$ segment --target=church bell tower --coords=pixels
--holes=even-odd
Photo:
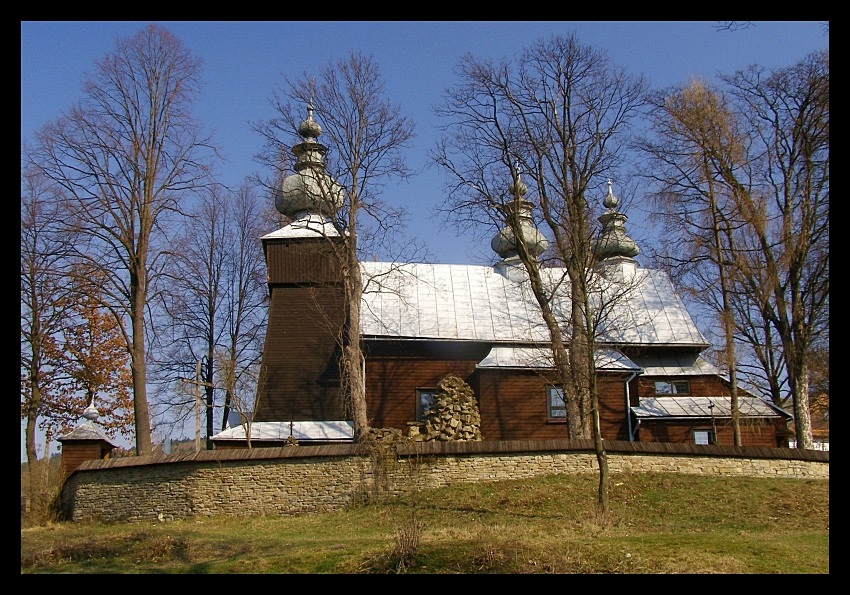
[[[295,173],[285,179],[275,195],[275,208],[292,221],[288,225],[261,238],[266,261],[270,296],[269,314],[254,421],[325,421],[346,419],[339,396],[338,343],[344,320],[343,293],[339,263],[334,248],[341,238],[341,228],[335,224],[334,217],[343,204],[345,197],[344,188],[326,174],[324,160],[327,148],[317,140],[322,130],[313,117],[312,105],[307,106],[308,115],[297,130],[303,141],[291,149],[296,158]]]

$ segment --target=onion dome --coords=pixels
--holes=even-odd
[[[527,187],[517,174],[514,182],[510,185],[509,191],[516,198],[504,206],[504,213],[507,221],[516,220],[520,238],[524,241],[530,255],[535,258],[541,255],[548,247],[548,242],[545,237],[534,225],[532,217],[533,204],[522,198],[527,191]],[[513,228],[509,225],[497,233],[491,240],[491,248],[503,259],[518,259],[517,238]]]
[[[71,441],[102,441],[114,448],[116,445],[112,443],[105,435],[97,422],[100,416],[98,409],[91,403],[84,411],[82,415],[83,419],[71,432],[57,438],[59,442],[63,443]]]
[[[627,220],[627,216],[615,211],[620,201],[612,192],[612,182],[608,180],[608,193],[603,200],[603,206],[609,210],[598,218],[603,227],[599,237],[594,247],[597,261],[601,261],[606,259],[620,257],[632,258],[639,253],[639,249],[634,240],[627,235],[624,224]]]
[[[307,104],[308,115],[298,128],[298,132],[304,141],[292,147],[292,152],[296,156],[295,173],[285,179],[275,197],[275,206],[277,210],[288,217],[298,219],[311,214],[319,214],[329,218],[344,204],[345,195],[342,186],[325,173],[324,157],[327,152],[327,147],[317,141],[322,131],[320,126],[313,118],[313,105]]]
[[[92,403],[85,409],[83,413],[83,417],[87,420],[94,422],[98,419],[100,414],[96,407]]]

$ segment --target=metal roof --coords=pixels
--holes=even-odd
[[[643,374],[653,376],[677,376],[700,375],[721,375],[720,370],[715,366],[694,352],[678,351],[674,353],[642,353],[634,355],[632,359],[643,369]]]
[[[261,237],[261,240],[281,238],[326,237],[334,237],[339,235],[332,222],[328,218],[316,213],[304,213],[303,215],[282,228]]]
[[[515,280],[492,266],[476,265],[364,262],[362,266],[364,282],[360,330],[365,338],[435,339],[511,343],[547,344],[549,334],[527,279]],[[634,287],[610,302],[605,326],[601,329],[600,342],[612,344],[658,345],[707,347],[708,343],[699,331],[675,291],[669,278],[663,271],[639,269],[633,277]],[[559,286],[551,306],[560,320],[568,320],[570,312],[569,282],[564,268],[548,268],[541,271],[550,287]],[[608,296],[618,289],[610,286]]]
[[[282,422],[254,422],[250,424],[252,441],[285,441],[291,436],[300,442],[320,441],[349,442],[353,440],[353,424],[348,421],[298,421]],[[237,425],[212,436],[212,440],[220,441],[225,440],[245,441],[246,435],[246,425]]]
[[[114,447],[116,446],[102,433],[101,429],[94,421],[86,420],[80,424],[70,432],[58,438],[60,442],[68,440],[101,440],[107,442]]]
[[[489,353],[476,367],[486,369],[550,369],[554,368],[552,352],[549,347],[515,347],[498,345],[493,347]],[[641,368],[617,350],[603,349],[597,350],[595,357],[597,370],[604,370],[637,371]]]
[[[642,398],[640,406],[630,408],[639,419],[656,418],[668,418],[709,417],[722,418],[731,417],[731,400],[729,396],[706,397],[692,397],[682,396],[672,397]],[[742,417],[784,417],[782,413],[767,402],[757,397],[739,397],[738,402],[739,412]]]

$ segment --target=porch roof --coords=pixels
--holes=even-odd
[[[300,442],[351,442],[353,438],[353,427],[350,421],[281,421],[279,422],[254,422],[250,424],[252,441],[285,441],[291,436]],[[246,441],[246,424],[240,424],[225,430],[211,437],[213,441]]]
[[[711,396],[705,397],[679,396],[677,397],[659,397],[642,399],[639,406],[631,407],[632,412],[640,419],[667,418],[712,418],[726,418],[731,417],[731,398],[727,396]],[[739,397],[739,412],[742,417],[758,418],[756,417],[786,417],[787,415],[774,407],[766,401],[756,397]]]

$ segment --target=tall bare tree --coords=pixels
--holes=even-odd
[[[207,448],[211,448],[210,438],[215,432],[215,409],[221,411],[219,428],[224,430],[232,397],[229,389],[236,381],[225,383],[219,376],[222,353],[227,352],[226,370],[228,378],[255,365],[260,358],[262,337],[265,325],[267,295],[262,247],[259,241],[264,229],[263,210],[257,190],[247,180],[233,192],[217,186],[201,193],[172,244],[170,262],[162,276],[167,288],[160,294],[162,310],[166,313],[167,343],[161,346],[162,361],[157,364],[157,374],[163,377],[169,395],[180,394],[172,388],[176,378],[192,374],[197,361],[202,360]],[[188,411],[180,401],[165,397],[160,404],[161,416],[177,423]],[[223,390],[221,403],[216,400],[215,388]]]
[[[725,184],[719,170],[737,171],[744,167],[746,138],[739,130],[734,115],[725,98],[703,81],[694,79],[682,87],[653,93],[647,118],[657,140],[641,140],[636,145],[651,158],[643,174],[659,188],[653,195],[657,208],[655,214],[665,225],[664,243],[677,245],[661,259],[666,267],[680,270],[675,276],[690,279],[689,294],[717,314],[722,329],[724,362],[731,383],[731,416],[734,444],[741,446],[735,331],[735,311],[732,301],[734,276],[738,268],[734,265],[735,233],[743,224],[736,205],[736,187]]]
[[[812,448],[808,403],[808,359],[814,344],[828,332],[829,292],[829,53],[818,52],[789,67],[769,72],[757,65],[723,78],[725,93],[695,83],[659,96],[654,114],[655,139],[641,145],[653,157],[651,169],[661,195],[678,225],[667,227],[672,234],[689,228],[687,245],[700,249],[721,270],[722,298],[713,303],[723,323],[728,346],[733,343],[732,328],[738,341],[748,346],[753,362],[769,385],[769,395],[777,405],[785,406],[784,387],[788,390],[793,406],[798,447]],[[704,290],[714,282],[707,276],[698,291],[704,297],[718,294]],[[731,366],[736,358],[729,356],[726,362]]]
[[[50,348],[56,343],[62,322],[67,316],[65,309],[70,303],[61,298],[70,290],[63,281],[70,251],[70,237],[59,232],[64,213],[47,180],[34,170],[22,171],[21,207],[21,416],[25,423],[25,448],[30,472],[38,459],[37,434],[40,418],[45,410],[45,402],[50,401],[58,390],[56,362],[52,362],[49,355],[57,351]]]
[[[123,330],[132,368],[137,455],[151,454],[151,425],[147,391],[145,314],[150,298],[150,286],[161,263],[158,257],[170,219],[208,177],[204,154],[212,148],[188,112],[197,92],[200,64],[173,34],[153,23],[129,38],[117,40],[114,50],[96,63],[94,73],[85,81],[82,99],[56,121],[46,125],[38,132],[36,145],[26,152],[27,162],[64,191],[67,216],[86,240],[77,243],[77,256],[108,273],[102,295]]]
[[[200,193],[184,219],[169,248],[170,257],[161,274],[163,290],[157,293],[162,318],[159,324],[160,330],[151,346],[153,355],[151,380],[158,386],[162,386],[165,394],[158,399],[158,416],[163,427],[180,426],[196,412],[195,390],[203,392],[207,436],[212,435],[214,410],[213,365],[216,345],[222,344],[224,332],[222,317],[226,306],[223,286],[228,252],[231,247],[226,240],[228,234],[227,191],[217,186]],[[205,384],[194,387],[190,396],[173,387],[182,378]],[[201,363],[200,378],[195,378],[197,362]]]
[[[227,369],[232,371],[234,378],[233,386],[242,388],[245,384],[258,386],[260,372],[258,368],[262,354],[262,343],[267,322],[268,299],[265,264],[260,238],[267,217],[262,215],[268,211],[260,204],[261,197],[255,187],[249,187],[247,183],[239,188],[234,198],[231,234],[233,246],[228,269],[226,295],[229,306],[226,310],[226,351],[228,358]],[[231,403],[236,399],[231,392],[226,391],[223,411],[222,426],[224,430]]]
[[[623,144],[617,144],[642,105],[646,84],[641,77],[631,77],[612,63],[605,53],[584,45],[572,34],[535,42],[514,62],[506,60],[496,63],[466,55],[459,64],[460,83],[448,92],[437,112],[448,119],[447,132],[434,154],[435,161],[446,169],[451,178],[446,210],[463,223],[507,226],[518,240],[516,250],[528,273],[532,288],[549,331],[555,367],[565,394],[569,438],[596,438],[600,475],[599,505],[602,515],[607,511],[607,460],[598,431],[598,395],[594,395],[594,339],[591,309],[591,273],[595,258],[593,214],[599,196],[592,193],[621,164]],[[534,214],[553,244],[546,256],[552,261],[537,260],[523,236],[522,223],[509,203],[517,198],[508,188],[515,188],[517,170],[528,180],[530,203],[536,206]],[[554,292],[561,283],[569,284],[572,310],[560,315],[552,309]],[[567,278],[545,283],[541,272],[549,263],[565,267]]]
[[[792,66],[771,71],[756,65],[723,78],[739,107],[741,118],[752,131],[751,159],[755,192],[739,192],[740,209],[748,224],[746,232],[745,290],[756,311],[772,325],[782,346],[794,414],[797,447],[813,448],[809,407],[809,361],[814,345],[828,332],[829,318],[829,54],[827,50],[811,54]],[[731,185],[742,186],[731,172],[723,172]]]
[[[332,179],[345,190],[341,209],[334,204],[338,196],[336,187],[321,188],[335,227],[334,241],[328,242],[341,272],[345,307],[345,328],[340,340],[340,378],[343,403],[353,419],[355,440],[362,441],[368,436],[369,428],[363,371],[364,359],[360,335],[361,299],[364,288],[359,259],[396,233],[401,224],[403,211],[391,207],[380,198],[384,185],[392,181],[406,179],[411,174],[402,157],[402,151],[413,136],[412,122],[400,115],[400,108],[388,101],[378,67],[370,57],[354,52],[346,58],[323,66],[318,79],[305,75],[299,80],[286,79],[282,89],[275,91],[273,101],[278,116],[256,128],[268,141],[266,160],[276,171],[275,180],[281,179],[281,168],[290,164],[280,159],[290,150],[287,140],[295,140],[307,106],[314,110],[330,148],[325,168]]]

